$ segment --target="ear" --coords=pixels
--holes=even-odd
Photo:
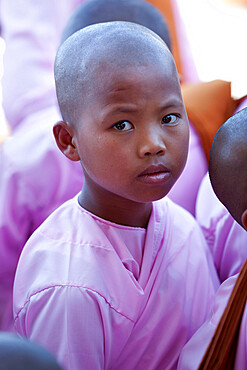
[[[241,217],[242,224],[246,231],[247,229],[247,208],[243,213]]]
[[[63,154],[68,158],[73,161],[79,161],[80,159],[76,148],[74,144],[73,133],[73,128],[70,126],[64,121],[59,121],[54,125],[53,129],[53,133],[58,147]]]

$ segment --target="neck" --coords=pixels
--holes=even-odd
[[[112,193],[110,193],[103,189],[95,191],[92,187],[88,187],[86,181],[79,196],[79,202],[82,207],[97,216],[109,221],[119,224],[127,226],[136,227],[147,228],[152,208],[152,203],[140,203],[129,200]]]

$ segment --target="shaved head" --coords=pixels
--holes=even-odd
[[[63,119],[71,124],[75,124],[82,109],[83,104],[87,104],[88,99],[93,99],[95,92],[98,88],[98,83],[103,75],[110,79],[112,73],[119,72],[127,73],[128,68],[133,68],[145,66],[155,65],[159,63],[172,65],[175,76],[177,72],[174,60],[168,48],[161,38],[145,27],[129,22],[109,22],[92,25],[77,32],[67,39],[61,46],[58,51],[55,62],[55,77],[57,96]]]
[[[237,222],[242,226],[241,217],[243,213],[247,208],[247,108],[245,108],[228,119],[221,127],[216,134],[211,149],[209,163],[209,173],[212,186],[218,198],[225,206]]]

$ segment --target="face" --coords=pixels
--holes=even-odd
[[[130,202],[147,203],[164,197],[172,187],[182,172],[187,158],[189,132],[187,117],[181,95],[180,88],[173,64],[166,61],[166,63],[138,66],[138,68],[128,67],[116,70],[113,66],[107,70],[100,71],[100,78],[96,79],[97,89],[87,97],[75,128],[73,141],[79,155],[84,172],[86,188],[104,196],[108,203],[114,205],[120,198]]]

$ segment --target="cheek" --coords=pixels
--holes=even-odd
[[[187,131],[182,138],[180,145],[179,143],[181,155],[181,160],[183,169],[186,163],[188,155],[189,143],[189,131]]]
[[[100,179],[108,178],[110,175],[113,179],[121,174],[122,168],[123,163],[124,165],[124,159],[126,159],[126,154],[118,144],[113,141],[115,140],[110,140],[100,137],[98,138],[92,137],[89,139],[84,141],[84,144],[80,146],[80,156],[82,165],[89,175],[95,179]]]
[[[189,140],[189,130],[185,128],[178,133],[174,136],[174,140],[172,141],[171,146],[174,156],[175,160],[175,164],[179,173],[182,172],[183,169],[186,163],[187,158],[188,154]]]

